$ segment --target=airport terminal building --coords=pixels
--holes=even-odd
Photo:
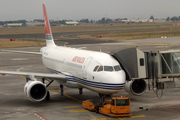
[[[80,24],[76,21],[66,21],[62,23],[62,25],[69,26],[75,26]]]
[[[10,28],[15,27],[26,27],[27,26],[26,23],[8,23],[4,24],[4,27]]]

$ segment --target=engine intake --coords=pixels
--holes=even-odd
[[[47,94],[47,90],[46,87],[42,82],[38,81],[29,81],[25,84],[24,91],[24,92],[29,99],[34,102],[38,102],[44,100]]]
[[[146,89],[147,86],[145,80],[141,79],[137,80],[126,81],[124,88],[129,94],[133,94],[134,95],[139,96],[143,94],[145,94],[143,93],[147,90]]]

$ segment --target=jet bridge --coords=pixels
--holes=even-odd
[[[121,65],[123,70],[125,71],[126,75],[127,82],[130,81],[141,80],[148,79],[149,81],[148,87],[152,86],[153,90],[155,87],[157,90],[155,91],[158,91],[160,89],[173,88],[175,87],[174,78],[179,78],[180,76],[180,50],[162,50],[164,51],[156,50],[144,50],[146,51],[141,50],[137,47],[135,48],[125,48],[112,51],[110,54],[111,55],[118,60]],[[163,81],[164,78],[173,78],[173,81],[169,79],[168,81]],[[139,84],[138,87],[141,87]],[[151,82],[151,86],[150,84]]]
[[[120,49],[111,52],[110,54],[119,61],[119,62],[124,70],[125,70],[126,74],[126,78],[127,80],[136,79],[147,78],[148,76],[147,69],[148,67],[146,63],[145,65],[145,61],[147,64],[146,54],[137,48],[131,48],[127,49],[123,49],[119,50]]]

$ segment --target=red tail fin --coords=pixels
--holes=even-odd
[[[49,46],[55,46],[53,38],[51,31],[50,25],[49,22],[46,11],[45,5],[43,2],[43,6],[44,20],[45,29],[46,41],[46,45]]]

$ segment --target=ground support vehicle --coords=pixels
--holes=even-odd
[[[93,102],[88,100],[84,101],[83,102],[82,106],[86,109],[99,113],[113,117],[126,117],[131,116],[130,111],[130,98],[128,97],[124,97],[120,96],[122,97],[113,97],[110,99],[106,99],[103,104],[95,105],[94,106]]]

